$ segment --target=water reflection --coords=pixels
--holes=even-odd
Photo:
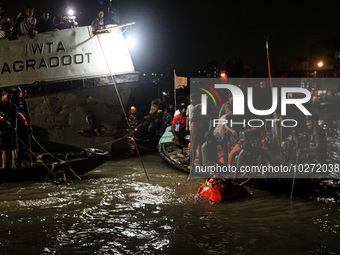
[[[138,158],[130,158],[109,162],[69,186],[55,186],[50,184],[32,183],[17,184],[13,183],[0,185],[0,254],[184,254],[280,254],[340,254],[340,247],[338,243],[340,219],[339,194],[332,197],[315,196],[310,198],[303,195],[294,195],[294,201],[289,201],[289,194],[274,194],[268,191],[259,189],[254,186],[249,188],[253,196],[244,200],[220,204],[213,203],[194,194],[203,181],[195,178],[188,183],[186,174],[171,168],[155,153],[143,157],[151,181],[147,182]],[[337,127],[327,132],[336,132],[337,136],[329,140],[330,148],[339,149],[340,126],[337,122]],[[339,162],[339,156],[335,153],[335,160]]]

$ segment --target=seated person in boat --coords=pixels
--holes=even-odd
[[[17,120],[17,110],[15,105],[11,101],[12,91],[6,88],[2,90],[2,96],[0,104],[0,119],[1,143],[0,148],[2,151],[2,168],[10,168],[11,164],[10,159],[10,154],[12,151],[17,149],[17,138],[16,134]]]
[[[327,152],[327,143],[325,131],[323,129],[319,124],[318,126],[318,116],[315,114],[306,120],[306,125],[309,131],[311,132],[310,137],[309,144],[308,148],[297,150],[297,155],[301,157],[300,158],[299,162],[303,162],[318,163],[322,164],[326,162]]]
[[[148,139],[150,138],[149,133],[149,128],[152,118],[152,116],[150,115],[146,115],[143,120],[141,124],[137,127],[137,129],[135,133],[135,136],[140,139]]]
[[[30,6],[27,6],[24,12],[19,13],[16,19],[13,30],[11,35],[11,39],[15,39],[19,34],[19,36],[24,35],[29,35],[32,39],[37,34],[37,30],[35,29],[37,22],[36,18],[33,17],[34,12],[34,8]]]
[[[236,158],[235,157],[237,169],[240,169],[242,165],[243,166],[255,166],[266,165],[268,161],[268,157],[265,151],[261,149],[261,146],[260,141],[255,140],[251,140],[249,141],[245,141],[240,143],[241,150]]]
[[[92,21],[91,25],[94,33],[97,34],[95,33],[99,33],[108,32],[106,31],[99,31],[105,28],[104,17],[104,11],[102,10],[98,10],[97,14],[97,18]]]
[[[201,148],[202,160],[204,165],[214,165],[219,164],[221,163],[218,158],[217,146],[214,134],[213,135],[213,131],[208,131],[207,133],[206,131],[205,138],[206,142],[204,142]]]
[[[181,148],[181,149],[183,153],[183,147],[186,147],[188,143],[188,142],[185,138],[186,133],[185,133],[187,117],[186,119],[186,106],[184,105],[180,105],[179,109],[180,111],[180,113],[174,117],[172,121],[172,125],[171,130],[174,136],[174,139],[177,146]]]
[[[148,129],[150,135],[150,139],[159,139],[161,135],[162,127],[161,118],[157,115],[155,116],[154,116]]]

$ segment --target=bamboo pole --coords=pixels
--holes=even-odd
[[[98,33],[106,31],[113,29],[120,28],[133,25],[135,24],[135,22],[131,22],[126,24],[110,27],[94,31],[97,33],[100,32]]]

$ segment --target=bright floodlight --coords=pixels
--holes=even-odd
[[[323,67],[323,63],[324,62],[320,61],[317,63],[318,67]]]
[[[69,8],[67,12],[69,16],[73,16],[75,12],[73,11],[75,10],[70,9]]]
[[[134,38],[130,36],[130,37],[127,38],[127,44],[129,48],[134,48],[136,44],[136,42]]]

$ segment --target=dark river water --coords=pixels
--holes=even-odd
[[[157,153],[143,155],[143,159],[151,181],[146,180],[139,158],[123,158],[108,162],[86,175],[80,180],[74,180],[72,184],[59,186],[41,183],[6,183],[0,185],[0,254],[340,254],[340,209],[339,194],[334,196],[312,196],[304,194],[294,194],[293,201],[289,200],[290,193],[276,193],[253,186],[247,187],[253,196],[246,199],[221,204],[213,203],[202,197],[197,196],[196,192],[202,183],[203,179],[192,179],[187,182],[187,175],[167,165]],[[332,129],[331,145],[339,151],[340,130],[339,125]]]

